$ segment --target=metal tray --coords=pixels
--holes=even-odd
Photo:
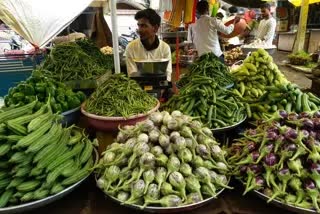
[[[292,205],[286,204],[276,199],[275,199],[270,202],[271,203],[276,206],[280,208],[282,208],[288,210],[292,212],[299,213],[309,214],[312,213],[312,214],[317,213],[316,210],[307,209],[299,207]],[[266,201],[270,198],[269,197],[262,193],[256,190],[255,190],[252,192],[260,198]],[[281,213],[280,211],[279,213]]]
[[[91,175],[89,173],[89,175],[85,177],[81,180],[67,188],[60,192],[54,195],[47,197],[43,199],[22,204],[3,208],[0,208],[0,214],[7,214],[20,213],[32,210],[38,208],[42,207],[49,204],[62,198],[73,191],[75,189]],[[94,149],[95,164],[97,163],[99,158],[97,149]]]
[[[230,126],[219,128],[211,129],[213,133],[217,133],[231,130],[237,127],[243,123],[247,118],[247,116],[245,116],[242,120],[237,123],[234,124]]]
[[[19,205],[7,207],[5,208],[0,208],[0,214],[6,214],[19,213],[28,211],[41,207],[58,200],[62,198],[71,192],[81,184],[88,176],[78,182],[67,188],[59,193],[56,194],[45,198],[40,200],[35,201]]]
[[[142,210],[142,206],[138,205],[129,205],[123,204],[123,206],[137,210],[150,213],[174,213],[188,211],[193,210],[197,208],[201,207],[215,200],[216,198],[212,197],[210,197],[200,202],[188,205],[185,205],[177,207],[162,207],[148,206],[143,209]],[[121,205],[123,203],[116,198],[112,196],[107,195],[108,197],[117,203]],[[216,195],[217,198],[222,192],[223,192],[224,188],[223,187]]]
[[[63,112],[60,114],[64,116],[61,122],[64,125],[69,126],[75,123],[76,123],[79,118],[81,114],[80,108],[81,106],[78,107],[64,112]]]

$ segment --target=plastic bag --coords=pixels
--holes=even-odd
[[[93,0],[0,0],[0,19],[13,30],[37,48],[42,48],[47,44],[64,29],[79,15],[88,7]]]

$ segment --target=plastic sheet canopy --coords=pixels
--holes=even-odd
[[[42,48],[52,40],[57,35],[63,30],[80,14],[88,7],[93,0],[0,0],[0,19],[13,30],[36,47]]]
[[[289,0],[289,2],[293,4],[293,5],[297,7],[300,6],[301,6],[302,0]],[[309,4],[317,3],[320,2],[320,0],[309,0]]]

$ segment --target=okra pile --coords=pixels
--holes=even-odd
[[[116,198],[124,204],[132,204],[139,205],[142,209],[147,206],[177,207],[183,205],[197,203],[207,198],[217,196],[217,193],[224,188],[231,188],[227,185],[229,178],[225,175],[229,172],[229,167],[225,160],[225,152],[220,148],[218,143],[213,136],[211,130],[203,125],[178,111],[171,112],[171,116],[167,111],[152,113],[146,121],[140,122],[134,126],[126,126],[120,129],[119,133],[115,142],[110,145],[103,154],[103,157],[96,167],[97,179],[97,186],[101,189],[108,195]]]
[[[84,109],[88,112],[94,114],[102,116],[111,117],[125,117],[125,118],[136,115],[146,113],[156,107],[158,100],[146,92],[139,86],[137,82],[127,77],[123,74],[115,74],[110,76],[108,80],[101,84],[85,103]]]
[[[185,114],[198,118],[207,126],[212,129],[226,127],[233,125],[243,120],[246,116],[246,110],[245,105],[241,102],[240,97],[229,90],[222,87],[211,78],[202,76],[194,76],[191,82],[190,82],[180,89],[179,94],[175,95],[163,106],[165,110],[170,111],[179,110]]]
[[[73,184],[88,176],[90,173],[94,163],[92,155],[94,147],[94,143],[90,141],[80,128],[75,127],[63,128],[60,122],[61,116],[57,114],[53,114],[49,103],[42,106],[37,112],[33,113],[37,100],[26,105],[12,109],[1,109],[0,118],[0,208],[42,199],[48,196],[56,194]]]
[[[193,63],[188,71],[177,83],[178,87],[182,87],[189,83],[194,77],[195,76],[202,76],[210,78],[215,82],[220,85],[224,87],[231,85],[234,83],[234,79],[230,73],[228,66],[221,62],[219,58],[217,57],[212,53],[208,53],[199,57],[197,61]]]
[[[233,174],[246,185],[244,194],[252,190],[258,190],[269,197],[268,203],[275,199],[287,204],[309,209],[314,209],[319,213],[320,181],[320,137],[319,133],[320,127],[320,112],[316,111],[307,113],[290,113],[283,110],[275,113],[272,118],[259,124],[255,129],[248,129],[243,133],[243,137],[234,141],[232,145],[228,150],[228,163],[233,167]]]
[[[253,52],[250,56],[245,59],[242,65],[236,68],[231,70],[231,75],[235,78],[236,86],[233,90],[238,94],[247,100],[250,101],[259,99],[265,92],[265,87],[270,86],[279,85],[288,83],[288,81],[283,74],[278,68],[276,64],[273,61],[272,57],[263,49],[258,49],[258,51]]]

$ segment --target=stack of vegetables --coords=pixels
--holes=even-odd
[[[244,55],[243,54],[242,49],[239,47],[237,47],[232,49],[228,51],[225,51],[224,53],[225,61],[227,64],[231,64],[235,63],[236,60],[239,60],[240,56]]]
[[[92,155],[94,145],[83,133],[81,129],[75,127],[63,128],[59,121],[60,116],[52,113],[50,104],[43,105],[37,112],[33,113],[37,100],[26,105],[4,111],[0,113],[0,191],[0,207],[4,207],[42,199],[50,195],[56,194],[73,184],[88,176],[94,163]]]
[[[305,93],[300,90],[297,85],[289,83],[285,84],[273,86],[269,86],[265,87],[265,94],[259,98],[257,102],[250,103],[250,107],[251,113],[249,110],[247,113],[249,118],[252,117],[257,120],[260,119],[267,119],[273,116],[271,115],[278,110],[285,110],[290,113],[291,112],[295,112],[297,113],[314,111],[320,109],[320,99],[310,92]]]
[[[65,43],[60,44],[55,46],[42,64],[41,67],[41,71],[49,77],[59,81],[83,80],[94,79],[99,77],[104,74],[109,70],[113,68],[113,56],[104,55],[99,48],[94,45],[93,42],[83,39],[85,40],[79,40],[75,42]]]
[[[312,59],[311,55],[307,53],[304,51],[298,51],[298,52],[290,54],[288,56],[290,64],[297,65],[306,65],[312,61]]]
[[[199,57],[196,62],[194,62],[189,70],[177,83],[178,86],[181,87],[185,86],[187,83],[191,82],[195,75],[196,76],[201,76],[210,78],[223,87],[231,85],[235,82],[233,78],[230,74],[228,67],[223,63],[212,53],[208,53]]]
[[[215,82],[212,78],[198,75],[194,75],[192,81],[188,83],[180,89],[179,94],[175,95],[163,106],[166,110],[170,111],[179,110],[185,114],[199,118],[204,124],[210,128],[218,128],[230,126],[239,122],[243,120],[246,116],[245,108],[244,104],[240,101],[240,97],[235,94],[231,91],[227,89],[221,87],[219,83]]]
[[[109,79],[102,83],[96,90],[88,99],[85,103],[84,110],[90,113],[102,116],[111,117],[128,117],[139,114],[146,113],[152,109],[155,108],[158,102],[157,99],[150,95],[148,93],[141,89],[137,82],[129,78],[122,74],[115,74],[111,76],[110,75]]]
[[[209,197],[215,197],[220,189],[227,188],[228,178],[226,174],[229,170],[228,166],[225,160],[225,153],[221,149],[209,129],[197,121],[193,121],[191,117],[184,115],[180,111],[175,111],[170,115],[167,111],[152,113],[148,119],[133,126],[125,126],[119,133],[115,142],[109,146],[103,154],[103,157],[97,167],[97,186],[100,188],[108,195],[116,198],[125,204],[131,204],[140,205],[143,207],[150,205],[159,205],[165,207],[176,207],[185,204],[193,204]]]
[[[42,75],[39,71],[35,70],[32,75],[25,81],[20,82],[17,86],[10,88],[7,96],[5,96],[5,107],[16,106],[22,106],[26,104],[31,103],[37,100],[36,106],[33,108],[35,112],[40,109],[48,100],[50,96],[50,102],[53,112],[63,112],[67,111],[71,109],[78,108],[85,99],[86,97],[84,93],[80,91],[74,92],[64,84],[54,80],[46,77]]]
[[[287,80],[284,76],[273,61],[272,57],[263,49],[258,49],[258,51],[254,52],[248,57],[244,61],[244,63],[236,68],[231,70],[231,73],[236,80],[236,87],[233,91],[238,94],[247,100],[256,100],[260,97],[265,93],[265,87],[268,86],[281,85],[289,82]]]
[[[244,137],[234,141],[228,152],[228,162],[233,168],[233,174],[245,184],[246,188],[244,194],[252,190],[257,190],[270,197],[269,201],[276,199],[287,204],[310,209],[315,209],[320,212],[319,206],[320,176],[320,167],[319,163],[320,159],[320,146],[319,142],[320,138],[319,134],[320,126],[320,111],[309,113],[292,113],[288,114],[284,110],[278,112],[268,121],[262,123],[254,129],[249,129],[244,132]]]

